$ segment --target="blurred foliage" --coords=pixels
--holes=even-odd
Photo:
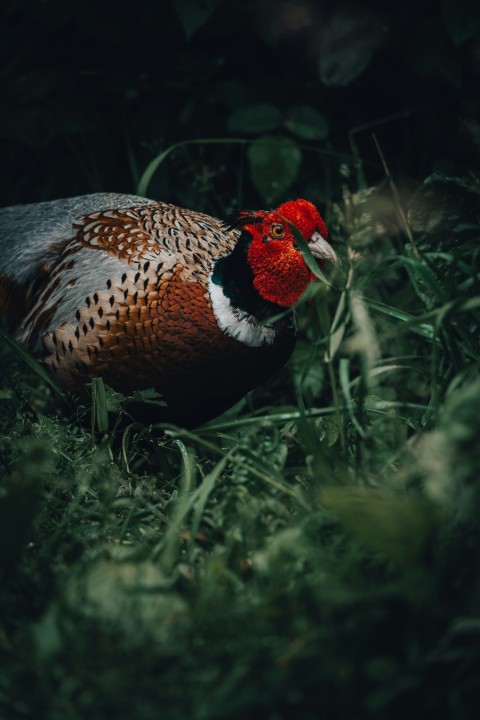
[[[340,260],[324,285],[314,283],[298,305],[299,343],[287,368],[224,415],[191,433],[173,426],[153,427],[129,419],[129,404],[163,402],[153,391],[126,398],[95,381],[91,386],[92,403],[71,413],[58,407],[43,368],[3,337],[0,355],[0,718],[52,720],[263,718],[399,720],[425,717],[477,718],[480,689],[480,487],[479,176],[480,118],[478,93],[480,12],[463,0],[387,3],[377,0],[359,2],[180,0],[64,3],[59,0],[6,0],[1,7],[0,140],[3,162],[0,183],[3,205],[102,190],[135,191],[139,184],[152,196],[223,216],[240,207],[258,207],[298,195],[321,205]]]
[[[405,187],[435,170],[461,175],[472,165],[470,129],[480,122],[477,92],[480,51],[478,36],[480,13],[472,4],[447,0],[408,1],[395,5],[376,0],[363,0],[359,3],[304,0],[165,0],[65,3],[58,0],[5,0],[1,9],[0,142],[2,157],[1,197],[4,205],[103,190],[136,191],[143,170],[156,155],[181,143],[157,171],[147,191],[152,196],[221,215],[241,206],[253,207],[298,195],[322,203],[340,195],[347,177],[353,190],[360,174],[363,184],[374,184],[384,175],[371,135],[373,129],[396,177],[403,176]],[[221,145],[197,142],[221,138]],[[228,144],[227,139],[246,141]]]

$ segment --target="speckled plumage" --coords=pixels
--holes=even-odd
[[[197,212],[132,196],[101,194],[0,210],[0,308],[20,342],[42,359],[64,390],[84,397],[84,383],[100,375],[106,383],[126,394],[152,386],[165,397],[169,407],[162,418],[191,426],[222,411],[282,366],[294,348],[295,334],[291,317],[278,322],[274,331],[262,330],[260,337],[275,338],[256,345],[240,341],[219,327],[209,291],[209,280],[215,261],[232,253],[241,235],[241,229],[227,229],[221,221]],[[241,327],[260,322],[244,313]]]

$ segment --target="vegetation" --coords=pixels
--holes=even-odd
[[[323,209],[340,260],[325,284],[314,284],[297,307],[300,336],[296,352],[285,370],[226,414],[191,432],[172,426],[143,426],[128,419],[128,400],[94,381],[90,407],[62,410],[42,369],[3,334],[0,401],[0,717],[57,720],[149,719],[351,718],[477,717],[480,686],[480,447],[480,313],[480,182],[473,163],[478,146],[479,108],[467,82],[473,72],[479,18],[461,2],[426,2],[416,13],[415,31],[407,41],[411,3],[392,19],[380,3],[358,3],[361,12],[318,4],[331,36],[339,13],[354,29],[348,64],[335,65],[334,49],[324,48],[312,67],[299,49],[309,35],[281,35],[283,11],[261,2],[257,13],[247,4],[205,2],[70,4],[8,0],[10,39],[1,50],[12,58],[3,77],[4,116],[0,123],[8,169],[2,179],[4,204],[107,189],[136,191],[221,215],[239,207],[260,207],[294,196],[308,196]],[[372,31],[366,49],[362,12],[373,30],[378,17],[391,28],[388,46]]]

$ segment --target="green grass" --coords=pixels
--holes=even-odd
[[[382,193],[382,215],[378,211],[378,193],[362,192],[333,208],[330,226],[341,259],[328,291],[315,285],[299,309],[300,338],[295,355],[283,373],[224,416],[195,431],[119,423],[123,406],[98,382],[93,385],[93,423],[59,412],[45,379],[9,344],[2,347],[0,525],[0,718],[116,719],[333,718],[477,717],[480,661],[478,602],[480,587],[480,432],[478,227],[461,229],[450,245],[440,246],[418,198],[414,237],[390,192]]]

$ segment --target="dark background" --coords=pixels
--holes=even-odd
[[[0,92],[1,204],[7,205],[106,190],[135,192],[142,174],[151,159],[174,143],[209,138],[257,140],[267,135],[287,144],[284,159],[262,155],[261,143],[251,152],[248,144],[186,144],[163,161],[148,189],[148,195],[221,215],[241,205],[257,207],[303,194],[321,205],[340,196],[345,182],[351,189],[380,182],[386,175],[371,133],[376,135],[382,154],[398,183],[408,190],[434,171],[465,176],[478,167],[480,107],[480,4],[456,0],[393,3],[389,1],[271,0],[103,0],[3,0],[0,47],[1,61]]]

